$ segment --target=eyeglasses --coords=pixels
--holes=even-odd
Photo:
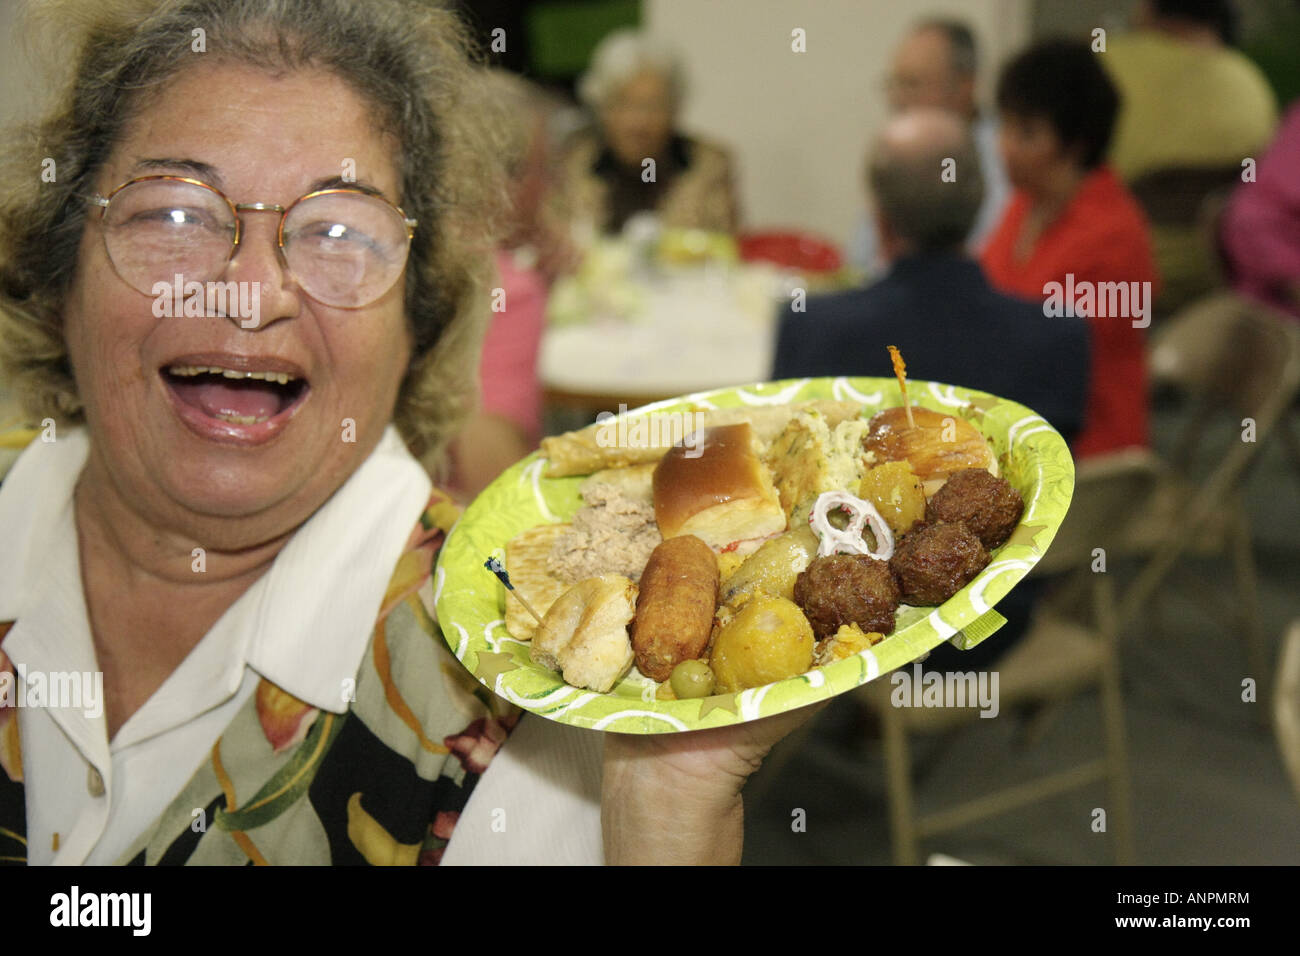
[[[241,211],[279,212],[278,253],[301,289],[318,302],[335,307],[359,308],[374,302],[391,289],[404,269],[416,223],[397,206],[378,196],[357,189],[331,188],[308,193],[286,207],[267,203],[235,203],[214,187],[186,177],[152,175],[129,180],[105,196],[95,195],[89,202],[100,207],[106,253],[117,274],[135,290],[152,295],[157,282],[171,284],[177,274],[202,284],[219,278],[236,253],[241,238]]]

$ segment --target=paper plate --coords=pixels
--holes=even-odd
[[[1066,514],[1074,486],[1074,464],[1064,439],[1040,416],[1021,405],[985,393],[948,385],[908,380],[912,403],[966,419],[991,441],[1004,476],[1021,494],[1026,506],[1019,526],[978,577],[940,607],[901,607],[895,631],[871,649],[793,678],[736,693],[689,700],[663,701],[654,698],[655,682],[628,676],[605,695],[569,686],[559,675],[530,661],[528,642],[515,639],[504,628],[505,588],[483,565],[488,556],[503,556],[505,543],[527,527],[566,521],[582,504],[577,488],[584,477],[543,478],[546,462],[535,453],[501,474],[467,509],[444,544],[435,576],[435,605],[444,636],[456,657],[489,689],[526,710],[556,721],[592,729],[630,733],[668,733],[722,726],[779,714],[850,690],[917,659],[945,640],[967,649],[991,634],[1003,621],[993,608],[1044,554]],[[861,402],[867,415],[902,402],[895,378],[824,378],[783,381],[703,392],[649,405],[628,414],[649,411],[688,411],[724,407],[777,405],[817,398]]]

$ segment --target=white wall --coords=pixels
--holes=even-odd
[[[844,244],[866,203],[862,181],[863,161],[872,132],[884,121],[886,106],[882,85],[892,48],[916,18],[939,14],[964,18],[976,33],[982,59],[981,82],[986,101],[998,64],[1027,41],[1030,0],[669,0],[644,0],[644,22],[650,31],[675,44],[684,57],[690,89],[682,120],[682,128],[718,139],[730,146],[736,155],[746,227],[795,226],[813,230]],[[791,52],[791,33],[797,26],[806,32],[806,53]]]

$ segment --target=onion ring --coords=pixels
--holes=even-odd
[[[824,557],[834,553],[863,554],[879,560],[887,561],[893,556],[894,542],[890,530],[884,520],[871,503],[839,490],[822,493],[817,499],[809,517],[809,523],[820,542],[817,556]],[[842,531],[830,523],[828,515],[831,510],[846,510],[851,516],[849,525]],[[868,523],[875,537],[877,550],[871,550],[862,535]]]

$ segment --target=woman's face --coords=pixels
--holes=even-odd
[[[256,282],[261,305],[255,326],[247,316],[169,317],[160,297],[136,291],[117,275],[107,256],[98,212],[92,210],[80,246],[76,278],[64,311],[65,334],[91,437],[92,463],[136,512],[177,530],[233,526],[227,519],[255,518],[282,534],[313,513],[371,452],[390,418],[409,354],[401,278],[377,302],[355,309],[324,306],[301,292],[277,255],[278,212],[246,211],[237,255],[218,279],[250,292]],[[288,205],[314,189],[355,184],[375,189],[394,204],[400,201],[393,145],[374,131],[369,107],[343,81],[328,73],[308,71],[274,76],[251,67],[208,62],[183,71],[126,129],[94,184],[101,196],[136,176],[168,174],[205,181],[236,201]],[[243,378],[244,373],[285,373],[299,385]],[[201,367],[230,370],[232,374],[177,375]]]
[[[601,119],[608,145],[620,162],[628,166],[640,166],[644,159],[660,157],[668,143],[673,129],[673,106],[671,88],[667,77],[657,70],[647,69],[636,74],[613,94],[602,110]]]
[[[1052,124],[1044,117],[1028,117],[1004,112],[1000,115],[999,130],[999,147],[1009,180],[1013,186],[1034,195],[1041,193],[1062,165],[1074,165],[1073,157],[1064,147]]]

